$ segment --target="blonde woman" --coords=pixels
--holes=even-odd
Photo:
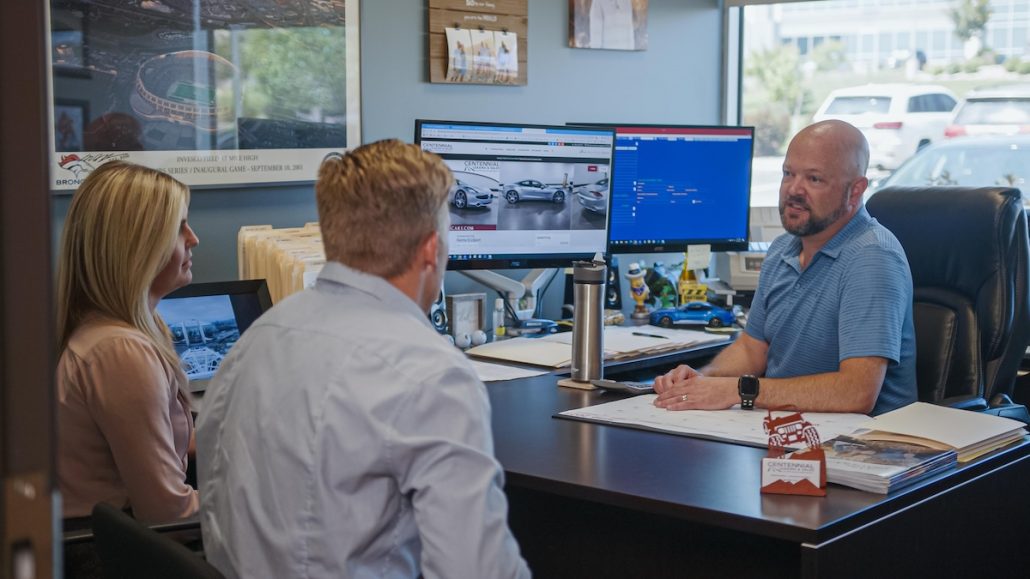
[[[191,516],[198,508],[198,492],[185,482],[188,454],[192,448],[194,427],[186,388],[187,384],[167,328],[154,309],[162,297],[191,281],[191,251],[199,241],[187,222],[189,188],[165,173],[129,163],[111,161],[93,171],[74,194],[65,223],[58,266],[57,325],[60,353],[57,371],[58,403],[58,475],[65,517],[87,516],[98,501],[130,509],[137,518],[154,523]]]

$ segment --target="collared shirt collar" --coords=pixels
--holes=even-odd
[[[872,219],[863,203],[858,211],[843,228],[834,235],[818,252],[826,255],[831,258],[836,259],[847,242],[868,225]],[[784,262],[796,265],[796,269],[801,270],[798,260],[802,247],[801,238],[793,235],[789,245],[782,255]]]
[[[427,326],[432,327],[427,315],[412,299],[382,277],[366,273],[334,261],[328,261],[319,274],[316,289],[326,289],[322,284],[351,287],[368,295],[380,301],[386,305],[407,312],[418,319]]]

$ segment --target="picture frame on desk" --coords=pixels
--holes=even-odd
[[[306,0],[280,0],[257,11],[232,12],[229,17],[215,0],[197,0],[194,13],[154,3],[158,8],[125,7],[116,0],[52,0],[47,29],[51,71],[50,131],[57,137],[50,153],[50,190],[57,194],[70,194],[97,166],[112,160],[123,160],[165,171],[192,187],[230,187],[313,182],[323,159],[361,144],[359,0],[312,3]],[[86,102],[81,114],[66,107],[70,98]],[[81,116],[82,129],[68,129]]]
[[[482,330],[486,325],[486,293],[466,293],[464,294],[453,294],[445,296],[446,311],[450,326],[450,333],[456,340],[463,335],[471,336],[478,330]]]

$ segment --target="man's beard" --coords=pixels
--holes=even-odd
[[[799,237],[803,237],[818,234],[840,219],[848,211],[847,198],[850,187],[845,189],[840,205],[829,214],[821,218],[817,218],[812,214],[811,207],[804,201],[803,197],[789,197],[779,204],[779,212],[781,219],[781,223],[787,232]],[[802,206],[809,214],[809,220],[795,225],[789,225],[784,218],[786,206],[790,201]]]

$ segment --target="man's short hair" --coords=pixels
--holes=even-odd
[[[322,162],[316,187],[316,198],[326,257],[367,273],[387,278],[402,274],[409,266],[418,246],[440,226],[438,216],[454,180],[451,172],[437,155],[423,151],[417,146],[390,139],[364,145],[342,156],[329,156]]]

